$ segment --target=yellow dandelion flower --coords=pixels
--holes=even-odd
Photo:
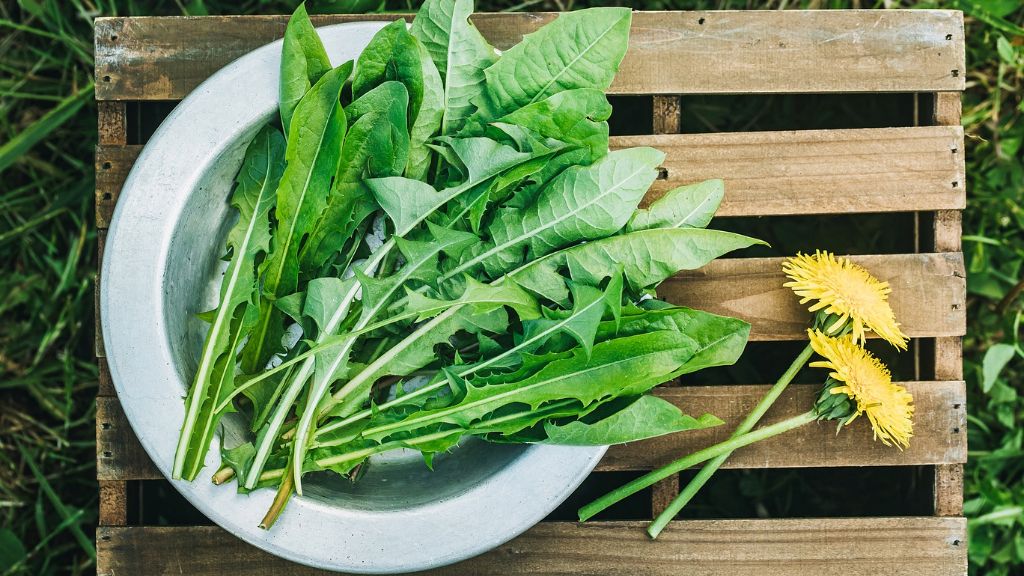
[[[845,384],[831,388],[831,394],[846,394],[857,404],[857,410],[844,424],[849,423],[861,414],[866,414],[874,431],[874,436],[888,446],[895,444],[902,449],[908,447],[913,431],[912,419],[914,411],[912,395],[902,386],[891,382],[891,374],[884,364],[856,343],[851,334],[833,339],[816,330],[808,330],[812,347],[816,353],[824,357],[825,361],[812,362],[809,366],[830,369],[832,378]]]
[[[808,310],[814,312],[824,309],[826,313],[838,316],[838,320],[826,329],[832,334],[849,319],[854,341],[865,342],[865,332],[870,330],[901,350],[906,350],[908,337],[902,332],[888,303],[888,295],[891,291],[889,284],[873,277],[868,271],[845,258],[838,257],[828,252],[816,251],[814,255],[799,254],[783,263],[783,271],[792,280],[784,284],[802,298],[800,304],[816,301]]]

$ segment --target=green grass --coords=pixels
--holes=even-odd
[[[103,15],[238,13],[281,13],[291,11],[292,2],[169,0],[155,2],[94,0],[23,0],[0,2],[0,256],[5,268],[0,276],[0,446],[0,574],[80,574],[94,571],[93,527],[96,521],[94,406],[96,371],[93,358],[93,277],[96,267],[96,233],[93,227],[93,148],[96,141],[95,105],[92,99],[92,17]],[[639,9],[736,9],[925,7],[958,8],[967,12],[968,70],[964,110],[967,144],[969,205],[964,220],[965,248],[969,270],[969,335],[965,342],[965,371],[970,397],[969,433],[971,456],[966,473],[966,511],[970,519],[970,554],[973,573],[999,575],[1024,571],[1024,400],[1021,396],[1024,352],[1019,342],[1024,251],[1024,169],[1021,162],[1024,127],[1021,97],[1024,62],[1024,13],[1018,0],[951,0],[938,2],[821,0],[646,0],[628,4]],[[480,0],[480,10],[563,10],[590,4],[571,0]],[[778,493],[777,481],[744,479],[741,494],[753,498],[766,491]],[[325,8],[348,4],[362,10],[378,9],[381,0],[314,2]],[[416,3],[388,1],[387,9],[408,10]]]

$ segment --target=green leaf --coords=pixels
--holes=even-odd
[[[0,529],[0,570],[7,572],[20,563],[26,558],[27,552],[19,537],[11,530],[5,527]]]
[[[1009,344],[998,343],[991,346],[986,352],[982,361],[982,386],[983,392],[988,393],[992,388],[1003,369],[1016,354],[1016,348]]]
[[[691,228],[646,230],[608,237],[563,250],[534,261],[511,273],[511,278],[525,288],[556,302],[566,302],[568,295],[560,270],[565,269],[569,258],[575,260],[574,269],[586,272],[590,277],[578,279],[593,285],[621,270],[633,291],[651,287],[680,271],[697,269],[723,254],[763,242],[752,238],[728,232]]]
[[[409,94],[402,82],[386,81],[375,87],[353,102],[345,111],[352,125],[346,136],[337,178],[341,182],[359,182],[366,178],[397,176],[404,172],[408,159],[410,140],[406,126]]]
[[[534,157],[528,153],[520,153],[509,147],[485,138],[472,138],[470,142],[464,143],[467,149],[463,149],[463,140],[456,140],[461,151],[466,152],[469,163],[466,168],[471,170],[469,180],[459,185],[438,191],[428,184],[407,178],[397,177],[368,179],[366,183],[376,198],[378,203],[394,222],[397,236],[404,236],[429,215],[453,199],[494,176]],[[488,160],[477,155],[488,151],[492,154]],[[468,147],[477,146],[477,152],[469,154]]]
[[[410,131],[410,144],[408,162],[405,172],[405,177],[426,181],[432,162],[432,152],[427,143],[440,131],[444,110],[445,91],[441,77],[429,54],[422,44],[417,42],[422,70],[424,90],[421,106]]]
[[[706,428],[720,425],[724,422],[713,415],[705,414],[698,418],[683,414],[679,408],[664,399],[649,395],[645,395],[633,400],[624,408],[619,407],[609,415],[592,423],[580,420],[563,425],[557,425],[551,422],[545,422],[544,428],[547,438],[540,443],[579,446],[596,446],[627,443],[672,433]]]
[[[301,99],[322,76],[331,70],[332,66],[324,47],[309,18],[304,3],[298,6],[289,20],[284,34],[280,72],[280,114],[284,131],[288,134],[295,108]]]
[[[424,86],[423,71],[420,60],[420,52],[416,39],[409,34],[404,20],[398,19],[377,32],[358,58],[352,85],[353,96],[357,99],[382,83],[389,81],[398,81],[404,85],[409,94],[407,117],[408,121],[407,132],[418,115],[424,95]]]
[[[603,92],[609,87],[628,46],[631,11],[627,8],[592,8],[561,14],[555,21],[524,37],[521,42],[504,53],[496,63],[485,70],[486,84],[484,95],[478,99],[481,119],[486,122],[547,98],[558,92],[581,88],[593,88]]]
[[[997,37],[997,51],[1001,59],[1007,64],[1012,65],[1016,65],[1017,56],[1014,48],[1006,38],[1001,35]]]
[[[316,220],[324,210],[332,178],[337,170],[346,124],[345,116],[339,101],[341,89],[353,66],[350,62],[326,73],[297,105],[292,121],[293,129],[289,135],[286,151],[287,164],[277,190],[277,204],[275,210],[277,225],[269,254],[260,267],[263,284],[259,321],[243,352],[242,370],[250,373],[262,369],[270,357],[280,350],[281,324],[280,313],[272,305],[273,300],[297,291],[299,270],[298,252],[303,239],[313,230]]]
[[[476,421],[506,405],[523,404],[535,409],[546,402],[569,399],[578,400],[584,407],[602,398],[639,394],[656,385],[669,379],[692,355],[695,347],[692,339],[674,332],[660,331],[612,340],[595,345],[589,359],[582,349],[575,349],[571,357],[555,359],[531,376],[522,380],[498,383],[489,377],[487,385],[475,386],[472,380],[466,382],[466,393],[460,401],[448,407],[417,412],[399,422],[369,428],[363,433],[366,438],[382,440],[393,434],[439,423],[446,423],[468,428]]]
[[[255,305],[248,306],[257,291],[256,261],[258,256],[269,251],[271,240],[269,213],[275,203],[275,192],[284,170],[285,143],[281,134],[271,127],[264,127],[247,148],[232,197],[232,205],[238,210],[239,218],[228,234],[227,244],[233,255],[221,283],[219,304],[204,342],[199,364],[186,400],[186,417],[181,431],[173,469],[173,477],[193,479],[202,467],[212,434],[213,424],[219,416],[212,409],[223,394],[230,392],[231,382],[223,380],[234,373],[234,353],[240,340],[254,322],[241,322],[248,315],[250,321],[257,310]],[[252,312],[239,314],[238,309],[245,306]]]
[[[602,90],[590,88],[583,88],[559,92],[543,100],[527,105],[500,118],[496,121],[526,128],[543,136],[586,148],[590,151],[591,159],[596,160],[608,152],[609,129],[607,121],[611,114],[612,108]]]
[[[637,210],[625,228],[626,232],[658,228],[682,228],[686,227],[703,228],[707,227],[718,208],[725,193],[724,182],[716,179],[678,187],[670,191],[653,203],[646,209]]]
[[[75,93],[62,100],[58,105],[39,118],[8,141],[0,145],[0,174],[36,144],[44,139],[51,133],[77,114],[84,103],[92,101],[95,95],[95,87],[93,83],[89,82]]]
[[[473,312],[485,313],[497,307],[506,306],[516,311],[521,319],[528,320],[540,318],[540,309],[535,299],[527,292],[512,282],[503,282],[491,284],[484,284],[467,275],[465,279],[465,289],[459,298],[453,301],[441,300],[428,297],[418,292],[409,290],[405,312],[418,314],[417,321],[422,321],[455,306],[470,306]]]
[[[656,167],[664,158],[663,154],[650,148],[633,148],[613,152],[589,167],[574,166],[564,171],[541,193],[535,204],[523,210],[507,208],[499,211],[495,220],[488,228],[491,241],[468,253],[459,265],[444,275],[443,280],[482,267],[488,276],[493,278],[533,258],[537,258],[579,241],[600,238],[616,232],[624,226],[646,191],[657,175]]]
[[[473,0],[427,0],[420,9],[411,26],[411,34],[419,40],[430,54],[444,82],[443,117],[441,131],[442,135],[454,134],[460,131],[476,108],[473,102],[482,92],[484,81],[484,70],[497,60],[496,53],[468,19],[473,10]]]

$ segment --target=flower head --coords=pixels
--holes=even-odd
[[[828,252],[816,251],[814,255],[799,254],[783,263],[783,271],[792,280],[784,284],[801,297],[801,305],[816,300],[809,310],[813,313],[823,309],[826,313],[840,317],[825,331],[833,334],[849,320],[854,342],[865,342],[865,331],[870,330],[899,349],[906,350],[908,337],[902,332],[888,303],[888,295],[891,291],[889,284],[873,277],[868,271],[845,258],[838,257]]]
[[[830,394],[844,394],[856,403],[856,410],[843,424],[848,424],[861,414],[866,414],[874,431],[875,438],[880,440],[887,446],[895,444],[902,449],[908,447],[913,431],[912,419],[914,411],[912,395],[902,386],[892,383],[890,372],[879,360],[857,344],[851,334],[833,339],[816,330],[808,330],[812,347],[816,353],[824,357],[825,361],[812,362],[809,366],[831,369],[830,377],[843,384],[831,387]]]

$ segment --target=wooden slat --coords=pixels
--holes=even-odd
[[[962,382],[915,382],[907,384],[916,401],[915,435],[909,448],[903,452],[872,441],[870,429],[865,423],[859,423],[837,435],[834,423],[813,424],[788,434],[737,451],[725,466],[729,468],[827,467],[834,466],[893,466],[964,462],[966,458],[966,428],[958,424],[963,420],[964,387]],[[737,386],[661,387],[655,392],[692,414],[712,413],[724,420],[726,425],[706,430],[688,432],[611,448],[597,469],[604,471],[641,470],[657,467],[691,452],[724,440],[767,390],[766,384]],[[116,399],[100,397],[97,402],[97,419],[101,428],[97,436],[97,473],[100,479],[156,479],[162,477],[138,443]],[[791,386],[765,417],[764,422],[769,423],[803,412],[811,407],[819,391],[816,385]]]
[[[881,129],[823,130],[614,137],[612,147],[652,146],[666,153],[666,178],[657,180],[645,201],[649,202],[675,186],[713,178],[723,178],[726,184],[726,196],[717,215],[721,216],[920,211],[963,208],[965,203],[964,187],[963,129],[957,127],[931,126]]]
[[[677,576],[684,573],[705,576],[818,576],[829,573],[847,576],[877,576],[882,573],[915,576],[950,576],[966,574],[966,524],[964,518],[906,518],[881,518],[675,521],[654,542],[647,538],[642,522],[540,523],[516,539],[488,553],[456,565],[418,574],[438,576],[642,574],[646,576]],[[217,527],[98,528],[97,572],[99,576],[145,573],[152,576],[188,574],[192,576],[217,576],[236,572],[241,566],[251,576],[328,576],[327,572],[306,568],[272,556],[245,543]]]
[[[99,481],[99,492],[98,525],[103,526],[122,526],[127,525],[127,482],[123,480]]]
[[[873,441],[870,427],[865,423],[854,425],[838,433],[834,422],[816,423],[787,434],[738,450],[725,464],[725,468],[781,468],[859,466],[893,466],[966,462],[966,429],[958,424],[964,417],[963,405],[965,390],[963,382],[951,382],[915,382],[905,383],[915,399],[915,435],[908,450],[901,451]],[[680,387],[658,389],[656,393],[694,416],[708,411],[727,423],[715,428],[661,437],[626,445],[613,446],[599,465],[600,470],[643,470],[659,467],[696,450],[724,441],[767,391],[767,385]],[[796,385],[789,388],[761,421],[768,424],[805,412],[812,406],[820,390],[819,385]]]
[[[95,163],[96,185],[95,203],[96,209],[95,216],[97,228],[102,230],[108,228],[121,188],[142,148],[136,145],[126,146],[109,146],[101,145],[96,147]]]
[[[879,129],[703,134],[613,137],[612,147],[653,146],[666,153],[665,179],[658,179],[643,202],[646,206],[670,188],[711,178],[724,178],[727,192],[718,216],[733,216],[945,210],[952,213],[964,207],[964,186],[951,184],[963,181],[963,131],[959,126]],[[96,217],[99,229],[107,227],[122,185],[142,147],[138,146],[99,146],[96,151],[97,177]],[[669,130],[678,125],[678,97],[658,97],[654,129]]]
[[[963,90],[965,78],[963,20],[960,12],[921,10],[856,11],[773,11],[635,12],[629,50],[610,91],[614,94],[658,94],[804,92],[922,92]],[[102,18],[95,21],[97,100],[178,100],[219,68],[256,47],[281,37],[287,16],[239,17],[224,16],[199,18]],[[554,14],[507,14],[476,14],[473,21],[497,48],[506,49],[520,40],[522,36],[554,18]],[[313,18],[317,25],[357,20],[390,19],[395,15],[333,15]]]
[[[673,303],[741,318],[752,324],[751,340],[783,340],[804,339],[810,316],[790,290],[781,286],[786,280],[781,270],[782,258],[754,258],[750,259],[719,259],[698,271],[683,273],[664,282],[657,290],[660,296]],[[965,299],[966,295],[963,255],[958,253],[858,256],[850,258],[879,278],[888,281],[893,289],[890,302],[905,333],[912,337],[956,336],[964,334],[966,329]]]
[[[964,473],[962,464],[937,465],[934,474],[933,491],[934,513],[938,516],[961,516],[963,512],[963,495]],[[960,337],[936,338],[934,365],[936,378],[954,378],[959,379],[963,377],[962,341]],[[962,213],[953,209],[935,213],[933,231],[933,244],[936,250],[957,251],[961,249]],[[961,95],[957,92],[941,92],[934,95],[933,116],[933,123],[939,125],[961,126]],[[961,430],[966,430],[966,419],[957,424]],[[960,183],[965,181],[962,177]]]

